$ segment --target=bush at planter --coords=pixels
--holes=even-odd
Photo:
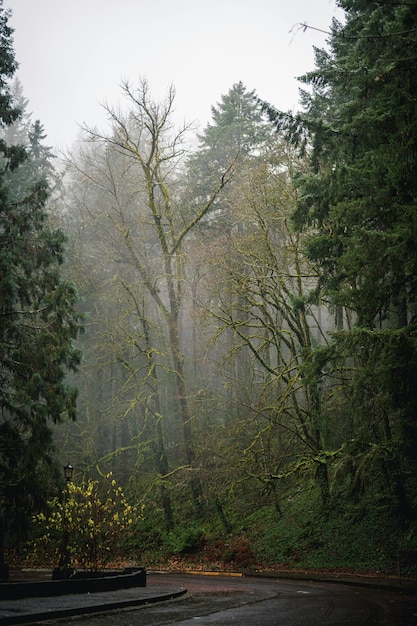
[[[62,538],[65,532],[68,537],[67,546],[72,565],[90,571],[99,571],[105,568],[108,563],[115,560],[120,556],[119,551],[128,536],[133,530],[137,518],[141,516],[141,511],[129,504],[121,488],[109,473],[105,480],[105,485],[96,480],[89,480],[80,486],[68,482],[63,502],[56,497],[48,503],[49,509],[47,514],[38,514],[34,520],[42,527],[43,535],[33,547],[38,551],[42,549],[42,544],[53,545],[55,555],[57,559],[62,549]]]

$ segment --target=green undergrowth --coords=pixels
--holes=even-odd
[[[296,508],[278,520],[264,511],[258,513],[249,521],[251,542],[259,563],[283,568],[318,569],[356,571],[366,571],[385,574],[417,575],[416,548],[412,530],[407,531],[392,517],[384,510],[359,511],[334,509],[326,512],[312,512],[308,515],[300,515]]]
[[[255,512],[234,522],[233,532],[227,535],[221,533],[214,523],[183,522],[168,534],[159,533],[157,542],[142,543],[142,558],[150,564],[157,562],[169,566],[188,566],[192,568],[250,570],[285,569],[341,571],[387,575],[417,576],[417,526],[401,523],[387,506],[377,504],[345,507],[340,503],[324,510],[311,493],[289,502],[285,511],[279,516],[274,507],[261,507]],[[148,527],[148,541],[151,532]]]
[[[132,532],[113,546],[112,561],[120,563],[140,563],[149,568],[250,571],[310,570],[348,572],[409,577],[417,578],[417,524],[402,522],[394,513],[392,505],[379,499],[357,505],[344,505],[340,500],[324,510],[314,493],[308,492],[286,502],[279,515],[274,506],[260,506],[244,514],[240,511],[227,511],[233,532],[225,533],[215,516],[197,520],[190,517],[178,520],[174,528],[167,530],[160,510],[149,507]],[[33,562],[33,554],[26,552],[26,561],[45,566],[50,558],[45,555],[45,562]]]

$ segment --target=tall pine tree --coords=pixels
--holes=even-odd
[[[12,41],[12,29],[8,26],[9,13],[0,1],[0,117],[3,135],[0,141],[0,505],[0,562],[2,562],[2,544],[7,528],[13,528],[13,533],[24,532],[25,521],[54,483],[51,435],[51,424],[60,420],[62,416],[75,417],[76,392],[65,383],[65,374],[68,369],[76,370],[80,356],[73,344],[80,327],[80,317],[76,310],[77,295],[74,286],[63,279],[60,267],[63,261],[65,235],[50,226],[46,206],[49,190],[46,176],[51,172],[40,163],[39,148],[40,129],[35,127],[27,142],[28,149],[21,145],[7,145],[5,130],[18,119],[21,110],[13,104],[9,83],[16,69]]]
[[[340,328],[334,339],[332,353],[354,365],[352,383],[352,412],[355,425],[354,438],[348,447],[363,475],[366,458],[374,462],[368,466],[368,487],[377,474],[384,477],[381,488],[402,517],[416,517],[417,408],[417,179],[415,175],[417,164],[417,3],[409,0],[338,0],[347,15],[344,25],[333,21],[328,51],[316,50],[316,69],[301,79],[310,88],[303,93],[304,112],[294,117],[265,106],[279,128],[310,155],[310,171],[298,179],[300,198],[293,220],[299,228],[314,228],[306,242],[308,256],[317,263],[321,271],[320,294],[337,310],[344,309],[354,321],[353,328]]]
[[[188,177],[185,192],[186,199],[195,198],[195,202],[200,202],[206,198],[209,191],[228,173],[232,172],[236,182],[240,175],[245,176],[244,168],[272,143],[273,129],[261,107],[255,91],[248,91],[244,84],[240,81],[232,86],[226,94],[222,95],[217,105],[211,107],[212,120],[198,137],[199,145],[188,161]],[[212,229],[231,228],[228,222],[227,199],[222,193],[213,205],[213,209],[217,209],[214,220],[211,215],[209,221]],[[233,181],[227,188],[233,188]],[[207,225],[204,221],[202,227]]]

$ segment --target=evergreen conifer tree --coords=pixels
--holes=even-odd
[[[310,88],[302,94],[303,112],[293,117],[264,106],[279,128],[310,155],[310,171],[298,179],[300,199],[293,219],[297,227],[314,229],[306,241],[308,255],[321,268],[320,294],[332,307],[350,312],[355,323],[352,329],[339,327],[332,346],[333,354],[353,362],[352,396],[355,437],[347,447],[363,473],[365,458],[372,459],[379,474],[385,476],[383,490],[392,496],[395,507],[403,516],[414,518],[416,514],[417,405],[417,179],[415,175],[417,164],[417,4],[406,0],[339,0],[338,4],[346,11],[345,23],[332,23],[329,51],[316,50],[316,69],[300,79]],[[368,464],[368,486],[376,475]]]
[[[42,162],[40,143],[42,137],[39,126],[35,125],[33,136],[28,136],[27,149],[21,145],[9,145],[3,136],[0,140],[0,527],[0,563],[2,559],[2,543],[6,529],[13,527],[14,534],[24,533],[25,521],[51,489],[55,481],[52,458],[51,425],[65,415],[74,419],[76,392],[65,383],[66,370],[78,368],[79,354],[73,344],[79,330],[81,319],[76,310],[77,295],[74,286],[62,278],[61,267],[64,256],[65,234],[50,227],[46,206],[49,190],[47,179],[49,173],[47,162]],[[0,118],[3,131],[18,119],[21,110],[14,106],[9,84],[16,68],[12,43],[12,29],[8,26],[9,11],[5,10],[0,0]]]
[[[188,161],[188,179],[185,194],[188,200],[194,197],[196,202],[205,198],[209,190],[217,185],[226,172],[233,172],[233,177],[239,180],[239,173],[268,146],[273,133],[273,129],[259,102],[255,90],[248,91],[244,84],[240,81],[232,86],[227,93],[221,96],[220,102],[211,107],[212,119],[198,136],[199,142],[198,148]],[[227,223],[227,199],[221,194],[213,205],[213,209],[217,209],[215,220],[209,218],[212,228],[224,228]],[[233,180],[228,187],[229,191],[234,185]]]

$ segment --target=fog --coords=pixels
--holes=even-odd
[[[299,85],[295,78],[314,67],[313,46],[323,47],[327,36],[317,30],[301,28],[305,23],[325,31],[337,13],[334,0],[294,0],[290,3],[279,0],[155,0],[149,3],[142,0],[60,0],[6,0],[4,5],[12,10],[11,26],[15,29],[14,46],[19,68],[18,75],[29,103],[28,110],[44,125],[49,144],[63,149],[76,140],[81,123],[102,125],[106,121],[100,102],[116,103],[120,95],[120,84],[125,78],[135,85],[140,76],[148,78],[155,99],[162,97],[171,83],[176,87],[176,114],[178,121],[197,121],[204,126],[210,118],[210,107],[239,80],[279,108],[286,110],[297,106]]]

